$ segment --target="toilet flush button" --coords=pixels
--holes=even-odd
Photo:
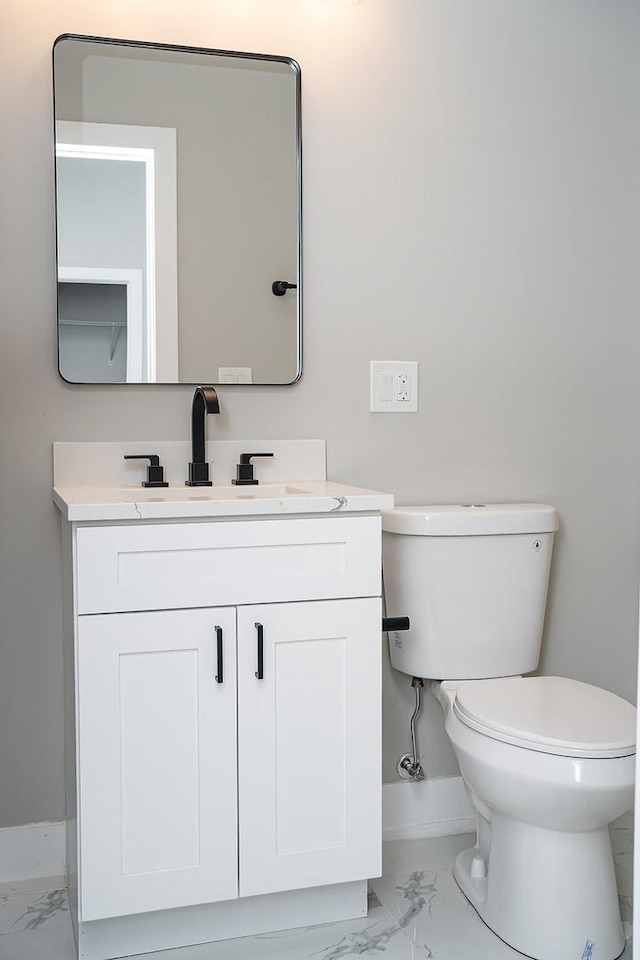
[[[479,855],[475,855],[471,860],[470,874],[473,879],[484,879],[487,875],[487,865],[485,859]]]

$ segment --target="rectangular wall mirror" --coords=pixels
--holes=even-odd
[[[58,37],[53,47],[56,182],[59,372],[72,383],[232,383],[289,384],[301,375],[301,171],[300,70],[294,60],[280,57],[69,35]]]

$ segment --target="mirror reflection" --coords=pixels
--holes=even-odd
[[[301,373],[300,178],[300,71],[294,61],[284,58],[64,35],[54,44],[59,371],[66,381],[90,383],[243,383],[284,384],[294,382]]]

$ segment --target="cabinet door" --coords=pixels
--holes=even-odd
[[[378,598],[252,606],[238,609],[239,818],[240,822],[240,895],[244,896],[373,877],[381,873],[381,610]],[[262,632],[262,680],[258,676],[258,633]]]
[[[237,894],[236,683],[236,610],[228,608],[85,616],[78,618],[78,745],[79,782],[80,904],[82,921],[234,898]],[[222,644],[223,674],[218,673],[218,637]]]

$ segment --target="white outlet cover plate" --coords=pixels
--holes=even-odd
[[[252,367],[219,367],[217,383],[221,384],[230,383],[252,383]]]
[[[410,413],[418,411],[418,363],[414,361],[370,361],[370,412]]]

